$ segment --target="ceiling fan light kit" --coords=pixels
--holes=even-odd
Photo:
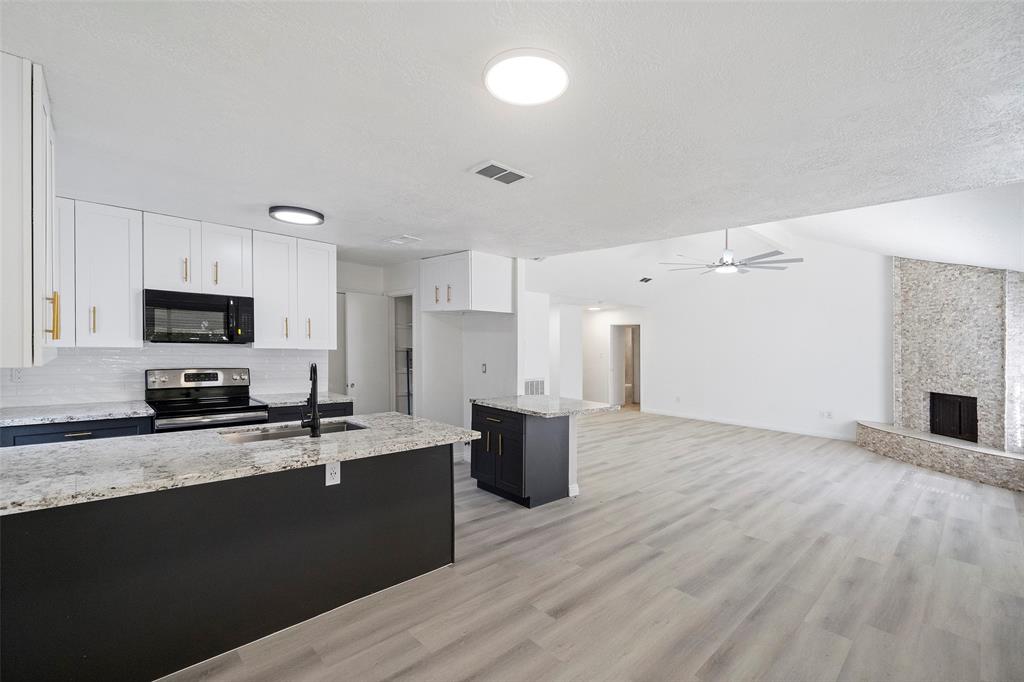
[[[677,253],[678,257],[688,259],[690,263],[668,262],[661,262],[660,265],[680,266],[669,268],[670,271],[691,270],[703,270],[702,275],[714,272],[721,274],[746,274],[753,270],[786,270],[788,264],[803,262],[804,258],[775,259],[775,257],[784,255],[782,251],[775,250],[755,255],[750,257],[737,259],[733,251],[729,248],[728,235],[728,229],[725,229],[725,247],[719,259],[709,264],[703,264],[697,259]]]

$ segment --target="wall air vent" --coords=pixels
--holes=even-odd
[[[530,178],[531,176],[521,171],[513,169],[504,164],[491,160],[477,165],[470,170],[474,173],[489,179],[495,180],[504,184],[511,184],[521,180]]]

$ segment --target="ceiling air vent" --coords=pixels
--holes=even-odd
[[[523,172],[509,168],[507,165],[491,160],[477,165],[470,171],[489,179],[495,180],[504,184],[511,184],[518,181],[533,177]]]
[[[652,281],[652,278],[648,277],[643,277],[638,281],[641,283],[648,283]]]

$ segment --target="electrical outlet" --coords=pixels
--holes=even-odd
[[[325,465],[325,486],[336,485],[340,483],[340,462],[332,462]]]
[[[481,372],[484,374],[488,373],[487,372],[487,365],[486,363],[482,363],[481,368]]]

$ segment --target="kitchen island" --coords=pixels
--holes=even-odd
[[[211,657],[371,593],[454,562],[452,444],[479,438],[473,431],[395,413],[323,420],[324,436],[274,439],[275,430],[296,428],[295,423],[135,436],[124,438],[10,447],[0,450],[0,575],[0,663],[5,679],[153,679]],[[341,465],[334,484],[326,484],[337,462]]]
[[[547,395],[519,395],[503,397],[471,399],[473,429],[483,434],[481,439],[473,443],[471,454],[471,474],[477,481],[478,487],[528,507],[533,507],[570,496],[578,496],[576,419],[578,415],[618,410],[618,405]]]

